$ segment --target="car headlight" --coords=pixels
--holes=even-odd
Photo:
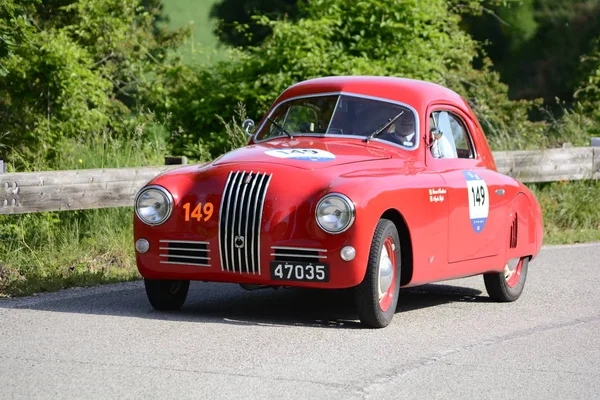
[[[167,190],[160,186],[152,185],[144,188],[137,194],[135,204],[135,210],[136,214],[141,221],[149,225],[159,225],[166,221],[171,214],[173,207],[173,200],[172,196]]]
[[[345,195],[337,193],[331,193],[324,196],[317,205],[316,212],[316,220],[321,229],[329,233],[336,234],[343,232],[351,226],[355,218],[355,208],[353,202]]]

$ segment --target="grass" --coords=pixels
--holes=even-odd
[[[568,181],[529,185],[540,203],[544,216],[544,244],[556,244],[600,241],[600,208],[597,203],[600,198],[600,181],[595,179],[590,181]]]
[[[218,47],[219,42],[213,32],[215,25],[215,21],[209,18],[211,7],[219,0],[202,0],[198,1],[190,0],[163,0],[165,14],[168,16],[170,28],[179,28],[187,26],[191,28],[191,37],[184,44],[180,50],[185,62],[192,63],[217,61],[224,58],[225,49]]]
[[[0,296],[17,296],[46,291],[52,291],[73,286],[83,286],[139,279],[134,257],[133,242],[133,207],[76,211],[53,212],[17,215],[0,215]],[[102,168],[109,167],[128,167],[146,165],[161,165],[166,152],[165,132],[153,125],[139,127],[128,139],[116,139],[107,134],[101,134],[86,140],[69,139],[64,142],[55,162],[56,169]],[[27,166],[29,170],[48,170],[34,163]]]

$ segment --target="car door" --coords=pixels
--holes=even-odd
[[[498,173],[487,168],[478,153],[472,133],[477,128],[464,112],[457,108],[447,105],[439,105],[429,108],[429,125],[427,132],[436,127],[442,135],[440,139],[431,142],[430,150],[426,152],[426,162],[428,166],[439,173],[446,183],[449,212],[448,217],[448,262],[450,263],[497,255],[501,250],[498,238],[503,232],[503,218],[507,204],[502,185],[502,180]]]

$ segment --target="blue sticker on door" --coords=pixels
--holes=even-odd
[[[476,173],[469,171],[462,171],[466,179],[468,195],[469,209],[469,215],[472,228],[476,233],[480,233],[484,228],[489,212],[489,194],[486,182]]]

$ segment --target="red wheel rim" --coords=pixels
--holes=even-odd
[[[384,293],[380,295],[379,304],[382,311],[386,312],[390,307],[392,303],[395,291],[396,271],[396,258],[395,245],[393,240],[391,237],[387,237],[384,242],[383,249],[386,251],[392,266],[392,280],[391,284]],[[381,265],[378,266],[381,268]]]
[[[522,270],[523,262],[523,258],[520,258],[515,268],[511,270],[509,268],[509,264],[506,265],[505,270],[505,277],[507,286],[513,288],[519,283]]]

